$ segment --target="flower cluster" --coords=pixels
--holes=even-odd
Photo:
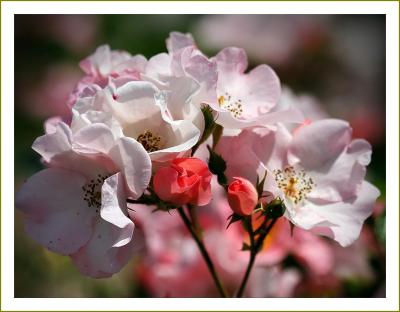
[[[36,139],[32,147],[41,157],[46,168],[27,180],[16,195],[16,207],[25,215],[25,228],[30,237],[51,251],[69,256],[83,274],[93,277],[107,277],[119,272],[136,253],[144,252],[146,261],[141,266],[146,273],[143,281],[152,288],[164,277],[171,295],[181,295],[182,283],[174,283],[151,269],[154,263],[167,263],[169,268],[176,270],[180,262],[191,263],[194,248],[199,247],[221,295],[226,295],[216,269],[228,280],[232,271],[245,272],[247,252],[232,256],[237,250],[250,251],[251,267],[257,254],[260,263],[275,263],[281,260],[282,249],[289,249],[307,263],[324,270],[323,264],[302,254],[296,246],[296,240],[312,248],[325,248],[316,234],[330,237],[343,246],[348,246],[359,237],[363,222],[371,213],[380,191],[364,180],[371,155],[371,147],[366,140],[352,139],[352,130],[347,122],[335,119],[312,119],[313,113],[302,111],[296,97],[281,87],[277,74],[268,65],[260,65],[248,71],[246,52],[236,47],[225,48],[213,57],[208,57],[198,49],[191,35],[173,32],[167,40],[167,51],[147,59],[141,55],[134,55],[102,46],[79,64],[86,75],[78,82],[67,103],[72,116],[71,122],[66,122],[56,117],[45,122],[45,135]],[[213,250],[226,260],[212,263],[206,248]],[[207,270],[204,262],[201,269],[173,273],[193,276]],[[169,244],[182,249],[182,258],[167,251]],[[237,294],[242,295],[249,277],[247,273]],[[299,236],[291,237],[290,231],[298,227]],[[249,294],[264,295],[259,287]],[[194,240],[179,228],[186,226]],[[177,211],[185,223],[177,224]],[[234,223],[239,221],[244,227],[239,229]],[[272,237],[278,237],[278,243],[271,243]],[[211,288],[207,281],[201,287]],[[226,211],[231,221],[226,224]],[[232,282],[240,283],[236,276]]]

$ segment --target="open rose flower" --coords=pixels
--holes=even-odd
[[[235,167],[239,159],[246,159],[246,154],[254,169],[248,178],[252,181],[256,179],[257,172],[260,176],[264,170],[269,171],[264,189],[283,199],[286,207],[285,216],[296,225],[302,228],[331,237],[344,246],[351,244],[359,235],[364,220],[371,214],[376,199],[379,195],[379,191],[372,185],[364,180],[366,168],[370,161],[371,153],[371,147],[367,141],[359,139],[351,140],[351,129],[346,121],[327,119],[307,124],[296,130],[293,136],[284,126],[279,125],[276,131],[261,128],[243,131],[239,136],[226,139],[232,144],[228,145],[221,140],[220,153],[227,158],[227,165],[234,164],[231,173],[235,173],[241,168]],[[233,154],[229,149],[236,141],[247,142],[245,147]],[[228,147],[225,152],[223,146]]]
[[[207,164],[201,160],[196,158],[176,158],[171,162],[170,166],[161,168],[155,174],[153,182],[155,193],[163,200],[178,205],[192,204],[200,206],[208,204],[211,199],[211,179],[212,175],[208,168]]]
[[[82,94],[88,91],[85,89],[91,89],[95,86],[103,88],[107,86],[111,82],[115,85],[120,86],[129,81],[140,80],[140,73],[143,72],[147,61],[145,57],[141,55],[132,56],[127,51],[112,51],[108,45],[102,45],[97,48],[94,54],[89,56],[80,62],[80,66],[86,75],[78,83],[67,101],[71,108]]]
[[[166,68],[165,64],[169,64],[173,70],[168,71],[168,75],[172,74],[189,76],[199,82],[202,88],[197,102],[209,104],[218,114],[217,122],[227,128],[246,128],[246,127],[271,125],[277,122],[300,122],[304,119],[302,114],[293,106],[281,103],[279,101],[281,91],[279,79],[274,71],[268,65],[260,65],[248,73],[244,73],[247,67],[247,56],[243,49],[232,47],[223,49],[216,56],[209,59],[197,48],[191,35],[172,32],[167,41],[170,61],[157,68]]]
[[[47,125],[47,133],[34,142],[33,149],[38,152],[49,167],[32,176],[21,188],[16,196],[16,207],[24,214],[26,231],[33,239],[51,251],[70,256],[75,264],[83,274],[93,277],[107,277],[119,271],[130,259],[137,246],[134,239],[134,223],[128,218],[126,201],[127,197],[138,198],[148,185],[151,175],[151,160],[142,145],[130,138],[116,138],[110,128],[100,123],[88,124],[74,131],[62,121],[57,124]]]
[[[175,120],[171,117],[170,112],[171,107],[187,101],[191,94],[182,89],[179,93],[167,94],[159,90],[156,86],[149,82],[145,81],[131,81],[118,88],[109,86],[107,89],[102,89],[96,90],[94,94],[86,97],[81,97],[74,106],[73,110],[80,114],[84,114],[89,118],[98,120],[101,115],[101,122],[115,123],[122,129],[121,136],[132,138],[141,143],[148,153],[153,161],[160,162],[170,161],[173,158],[186,155],[190,150],[199,140],[202,130],[193,124],[191,120]]]
[[[232,209],[236,214],[244,216],[251,214],[257,204],[258,200],[258,195],[257,191],[252,183],[247,180],[240,177],[233,177],[234,181],[229,184],[227,191],[229,204]]]

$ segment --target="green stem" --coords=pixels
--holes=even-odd
[[[254,242],[254,233],[251,224],[251,220],[250,223],[249,232],[251,245],[249,246],[251,247],[250,252],[250,258],[243,278],[237,293],[235,297],[240,298],[242,297],[249,278],[252,269],[256,258],[256,256],[260,249],[266,237],[269,233],[275,223],[277,219],[273,219],[265,230],[261,233],[256,242]]]
[[[190,221],[181,206],[177,210],[187,228],[191,234],[197,245],[205,261],[210,272],[219,292],[222,297],[226,298],[227,296],[226,292],[218,275],[211,259],[207,251],[203,242],[199,236],[197,234]]]
[[[201,226],[200,225],[197,215],[196,211],[198,211],[191,205],[187,205],[187,206],[192,224],[195,231],[197,235],[201,240],[203,235]]]

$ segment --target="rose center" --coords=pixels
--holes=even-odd
[[[147,152],[152,152],[160,150],[162,147],[161,140],[161,136],[155,134],[149,130],[146,130],[141,134],[137,137],[137,141],[144,147]]]
[[[110,176],[99,174],[98,174],[96,178],[91,180],[86,184],[82,187],[82,189],[84,193],[84,199],[86,202],[89,208],[93,207],[96,208],[96,212],[98,212],[101,207],[101,189],[105,179],[106,179]]]
[[[236,118],[240,117],[242,115],[243,111],[243,107],[242,100],[240,99],[236,99],[238,100],[233,99],[231,95],[226,92],[225,95],[222,95],[218,97],[218,103],[220,107],[225,109],[229,111]]]
[[[291,199],[295,204],[297,204],[305,199],[307,195],[311,192],[315,184],[312,178],[307,176],[304,170],[296,170],[291,166],[286,166],[283,170],[277,169],[273,171],[275,178],[276,183],[277,181],[278,186],[283,192],[287,198]]]

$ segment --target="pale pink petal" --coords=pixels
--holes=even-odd
[[[234,47],[229,47],[220,51],[215,57],[218,67],[218,71],[223,75],[234,73],[243,73],[246,69],[248,65],[246,52],[242,49]]]
[[[115,238],[121,229],[110,223],[99,218],[93,233],[88,243],[71,256],[73,262],[82,274],[95,278],[102,278],[109,277],[118,272],[125,266],[132,257],[132,256],[143,248],[143,234],[139,231],[135,231],[131,241],[127,244],[121,247],[113,247],[117,241]]]
[[[193,37],[189,34],[185,34],[178,32],[171,32],[169,37],[167,40],[167,47],[168,51],[172,53],[188,46],[195,45],[195,43]]]
[[[45,161],[49,163],[55,156],[69,151],[71,149],[72,135],[70,128],[63,122],[59,122],[51,132],[42,136],[37,138],[32,145],[32,149],[41,155]]]
[[[30,237],[50,250],[59,253],[67,255],[75,252],[88,241],[93,230],[93,223],[98,214],[95,207],[89,207],[84,200],[84,192],[81,188],[88,182],[83,175],[60,169],[51,168],[39,172],[30,178],[21,188],[16,196],[16,207],[25,214],[26,230]]]
[[[223,136],[217,145],[216,152],[222,156],[226,162],[227,168],[225,173],[229,181],[235,176],[240,176],[254,183],[256,182],[257,176],[257,172],[260,162],[258,157],[250,147],[256,136],[249,132],[243,132],[238,136],[231,137],[227,136]]]
[[[135,225],[128,217],[125,189],[125,184],[121,173],[118,173],[106,179],[102,187],[102,193],[101,197],[102,205],[100,212],[101,217],[105,220],[120,228],[120,232],[117,232],[118,237],[116,237],[114,247],[120,247],[128,244],[131,240]]]
[[[370,144],[367,141],[360,139],[351,142],[345,150],[336,160],[333,164],[329,164],[328,168],[325,166],[311,173],[315,180],[316,186],[312,192],[308,196],[309,198],[320,199],[328,201],[342,201],[352,197],[356,196],[361,186],[363,179],[365,178],[366,170],[365,166],[369,164],[372,152]]]
[[[170,134],[166,133],[163,135],[172,137],[170,138],[168,144],[171,147],[167,147],[157,151],[150,153],[150,156],[153,161],[159,161],[163,162],[166,161],[171,160],[179,156],[182,157],[199,141],[201,133],[199,129],[189,120],[177,120],[175,121],[171,121],[169,125],[168,130]]]
[[[57,124],[55,133],[46,134],[36,139],[33,144],[32,148],[41,155],[46,163],[53,167],[61,168],[77,172],[89,178],[100,173],[104,173],[108,171],[114,171],[116,166],[104,155],[94,153],[95,151],[86,149],[81,151],[81,153],[73,149],[73,136],[69,127],[65,123],[61,122]]]
[[[121,103],[129,101],[130,102],[135,101],[139,101],[144,99],[153,98],[156,92],[158,91],[152,83],[144,81],[133,81],[128,83],[127,83],[116,90],[114,96],[118,102],[122,102]]]
[[[147,152],[140,143],[131,138],[124,137],[117,140],[115,146],[110,151],[109,155],[117,166],[119,167],[124,175],[127,185],[130,191],[130,195],[135,199],[139,197],[147,187],[150,181],[151,175],[151,161]]]
[[[210,60],[198,50],[193,47],[188,47],[181,51],[180,55],[174,55],[172,65],[174,68],[176,74],[188,76],[193,78],[200,84],[200,88],[196,95],[194,96],[193,101],[196,105],[200,105],[203,103],[212,103],[216,102],[216,91],[218,76],[217,66],[216,62]]]
[[[122,75],[126,74],[130,74],[134,78],[136,73],[138,79],[141,73],[144,72],[147,63],[147,59],[142,55],[138,55],[132,56],[129,54],[121,56],[121,52],[114,51],[112,54],[113,72],[118,73]]]
[[[274,107],[278,101],[280,97],[281,92],[280,81],[274,70],[270,67],[266,65],[259,65],[244,76],[244,83],[252,90],[247,94],[243,94],[242,98],[245,103],[251,104],[250,108],[248,104],[245,108],[247,110],[258,109],[259,111],[261,106],[265,113],[269,111]],[[255,114],[260,112],[254,112]]]
[[[107,125],[99,123],[95,123],[84,127],[75,133],[74,136],[73,147],[75,151],[79,149],[107,154],[113,146],[115,139],[113,134],[111,130]]]
[[[172,74],[171,71],[171,65],[172,57],[166,53],[160,53],[150,58],[146,65],[144,73],[145,77],[150,77],[154,79],[159,80],[166,76],[170,76]]]
[[[44,124],[44,129],[46,134],[51,134],[56,132],[58,123],[62,122],[63,121],[61,117],[57,116],[56,117],[52,117],[47,119]]]
[[[167,99],[164,103],[165,108],[172,119],[173,120],[181,120],[186,119],[192,121],[193,123],[200,131],[202,134],[204,127],[204,118],[199,106],[194,104],[193,103],[193,99],[198,94],[200,86],[196,81],[188,77],[171,77],[165,80],[167,84],[166,91],[167,89]]]
[[[351,129],[348,123],[344,121],[336,119],[327,119],[314,122],[301,128],[296,133],[289,149],[289,158],[291,163],[300,162],[303,168],[307,170],[311,170],[325,166],[327,166],[339,156],[350,142],[351,138]]]
[[[109,72],[110,68],[109,66],[111,61],[111,51],[109,45],[103,45],[98,47],[93,55],[91,55],[80,62],[80,66],[86,74],[95,76],[104,74]]]
[[[322,231],[322,233],[331,237],[344,247],[349,245],[355,241],[359,236],[363,223],[367,217],[371,215],[377,198],[380,194],[379,190],[368,182],[364,181],[356,198],[350,199],[343,202],[323,205],[310,204],[311,208],[320,215],[324,217],[326,221],[332,222],[332,226],[328,226],[329,231]],[[316,228],[312,230],[317,233],[321,232],[319,228]]]

